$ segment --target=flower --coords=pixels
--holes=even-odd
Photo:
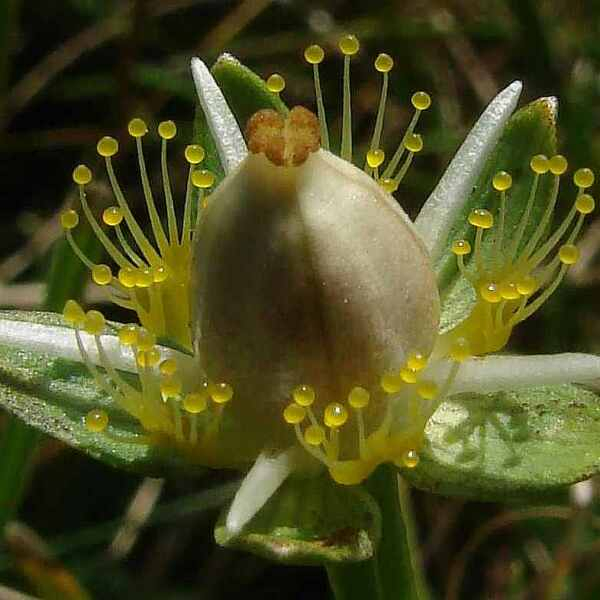
[[[72,208],[60,217],[68,239],[98,285],[111,287],[113,302],[136,313],[140,322],[119,326],[116,343],[101,313],[68,301],[63,318],[74,327],[78,351],[100,387],[139,422],[156,443],[174,444],[192,460],[213,467],[251,468],[231,508],[227,527],[237,532],[292,471],[326,467],[335,481],[346,486],[362,482],[381,462],[393,462],[401,468],[416,468],[427,422],[445,397],[464,391],[494,391],[541,383],[590,381],[600,374],[599,359],[584,355],[523,357],[492,355],[505,347],[515,326],[533,314],[556,289],[569,266],[577,261],[576,237],[595,203],[588,191],[595,177],[587,167],[574,172],[575,198],[570,212],[558,226],[552,227],[561,178],[569,166],[564,156],[532,156],[528,200],[518,225],[507,221],[512,175],[500,170],[491,179],[497,206],[476,208],[467,216],[475,239],[457,238],[451,246],[460,273],[472,290],[462,319],[440,331],[440,296],[435,268],[472,187],[518,101],[522,85],[517,81],[500,93],[485,110],[413,224],[392,197],[424,142],[415,127],[432,100],[424,91],[411,96],[415,113],[395,153],[388,161],[380,144],[392,57],[381,53],[374,62],[382,77],[381,96],[370,145],[362,170],[353,165],[350,64],[360,45],[354,36],[344,36],[339,43],[344,60],[341,156],[332,154],[318,71],[325,52],[318,46],[307,47],[304,58],[313,67],[318,117],[298,106],[285,114],[263,109],[249,119],[245,141],[217,84],[199,58],[192,61],[194,79],[226,176],[217,186],[215,173],[200,167],[206,151],[194,144],[184,150],[189,167],[183,214],[178,223],[167,165],[168,142],[177,134],[173,121],[160,122],[162,180],[167,219],[162,223],[151,188],[141,139],[149,132],[141,118],[130,121],[129,132],[137,144],[141,181],[154,240],[149,239],[132,213],[119,184],[112,160],[118,151],[118,141],[108,136],[98,142],[117,204],[105,210],[101,220],[114,230],[118,245],[107,235],[90,210],[85,193],[93,174],[82,164],[73,171],[85,216],[118,269],[89,261],[71,235],[80,218]],[[102,435],[109,425],[105,411],[93,410],[86,417],[87,428]],[[534,211],[539,191],[545,185],[551,198],[540,216]],[[265,85],[275,95],[286,86],[281,75],[272,75]],[[121,371],[135,372],[134,382]]]

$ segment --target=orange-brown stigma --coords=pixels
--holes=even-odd
[[[245,132],[249,151],[254,154],[264,153],[269,160],[276,166],[299,166],[305,162],[311,153],[317,151],[320,147],[320,126],[317,117],[309,110],[300,106],[292,108],[287,117],[271,109],[261,110],[254,114],[248,121]]]

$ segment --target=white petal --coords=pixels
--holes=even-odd
[[[515,81],[496,96],[482,114],[461,146],[436,187],[426,202],[416,220],[415,224],[431,254],[433,264],[436,263],[442,251],[450,230],[463,206],[468,199],[472,188],[483,167],[500,136],[503,128],[516,106],[522,89],[522,82]]]
[[[193,57],[191,63],[191,69],[199,100],[207,120],[212,136],[215,141],[222,165],[226,174],[233,170],[247,156],[247,150],[245,142],[237,122],[226,101],[221,91],[206,65],[199,58]]]
[[[521,356],[501,355],[467,360],[461,366],[450,391],[452,394],[466,392],[491,393],[498,391],[516,390],[534,386],[570,383],[591,384],[600,379],[600,356],[578,353],[565,353],[563,354]],[[432,367],[432,376],[438,381],[443,381],[451,365],[447,364]]]
[[[258,458],[246,476],[234,499],[226,519],[226,528],[231,536],[239,534],[243,528],[258,512],[276,491],[295,468],[294,451],[289,450],[276,456],[268,455],[263,452]]]

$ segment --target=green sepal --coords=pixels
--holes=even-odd
[[[151,438],[144,434],[137,421],[122,410],[99,388],[83,364],[62,359],[46,354],[0,345],[0,406],[35,429],[54,437],[110,465],[150,476],[163,476],[183,473],[187,476],[201,475],[206,470],[193,464],[173,446],[167,444],[160,439]],[[52,313],[16,311],[1,311],[2,319],[57,326],[64,326],[60,315]],[[89,411],[100,407],[109,415],[109,426],[105,433],[92,433],[85,427],[84,418]]]
[[[475,301],[475,295],[467,289],[465,298],[465,289],[470,287],[458,273],[456,259],[451,250],[452,241],[459,239],[466,239],[473,243],[475,228],[468,224],[468,215],[474,208],[486,208],[496,215],[499,204],[499,194],[492,186],[492,180],[495,173],[502,170],[509,172],[513,179],[513,184],[507,194],[504,240],[511,240],[520,222],[526,207],[534,175],[530,167],[530,159],[537,154],[544,154],[551,158],[556,152],[556,100],[552,98],[541,98],[520,109],[510,118],[496,146],[490,156],[468,200],[459,214],[446,240],[446,248],[435,266],[442,302],[442,332],[450,329],[466,317]],[[540,178],[534,206],[523,236],[522,247],[526,243],[538,223],[551,195],[553,176],[547,175]],[[489,254],[494,236],[484,234],[483,255]]]
[[[524,499],[551,494],[568,485],[600,473],[600,399],[598,393],[576,385],[566,384],[531,388],[526,390],[488,394],[463,394],[452,396],[440,406],[427,425],[425,446],[420,454],[421,459],[417,468],[405,472],[406,478],[419,488],[446,495],[454,495],[481,500],[503,501]]]
[[[322,564],[363,561],[374,556],[381,534],[381,520],[379,508],[367,491],[359,486],[346,487],[335,484],[326,472],[317,477],[310,478],[292,477],[286,480],[260,511],[244,528],[238,536],[230,537],[225,527],[226,511],[222,514],[215,528],[215,540],[221,545],[251,552],[275,561],[288,564]]]

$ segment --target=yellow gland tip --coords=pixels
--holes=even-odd
[[[138,328],[135,324],[130,324],[124,326],[120,328],[117,335],[120,343],[125,346],[133,346],[137,344],[138,334]]]
[[[156,342],[156,338],[154,334],[149,331],[145,329],[138,329],[137,346],[139,350],[143,351],[147,351],[152,350]]]
[[[110,136],[105,136],[99,140],[97,144],[97,151],[99,155],[106,158],[114,156],[118,152],[119,146],[118,141],[114,138]]]
[[[405,367],[400,370],[399,375],[403,382],[408,384],[412,384],[416,383],[417,379],[417,372],[411,368]]]
[[[316,395],[314,390],[311,386],[305,385],[300,385],[294,389],[292,395],[295,402],[301,406],[306,407],[311,406],[315,399]]]
[[[589,214],[594,211],[595,205],[594,199],[591,195],[586,193],[582,193],[576,198],[575,206],[578,212],[584,215]]]
[[[164,266],[160,265],[152,269],[152,274],[154,283],[161,283],[165,281],[168,277],[168,271]]]
[[[316,44],[314,44],[307,47],[304,52],[304,57],[306,61],[310,64],[318,64],[322,62],[324,58],[324,51],[322,47]]]
[[[402,387],[403,381],[398,372],[388,372],[383,375],[380,380],[380,385],[384,392],[388,394],[394,394],[398,392]]]
[[[384,162],[385,158],[385,152],[381,149],[372,149],[367,152],[366,158],[368,166],[372,168],[376,168],[380,166]]]
[[[207,407],[207,395],[204,393],[194,392],[186,395],[183,400],[183,407],[188,413],[193,414],[197,414],[203,412]]]
[[[141,350],[137,352],[136,359],[138,366],[143,368],[156,366],[160,360],[160,353],[157,348],[152,348],[146,351]]]
[[[437,385],[433,382],[426,381],[420,382],[417,386],[417,393],[422,399],[429,400],[433,400],[437,396],[439,389]]]
[[[122,222],[123,218],[123,213],[120,207],[116,206],[112,206],[107,208],[103,211],[102,218],[104,223],[110,226],[114,226],[118,225]]]
[[[500,284],[499,289],[500,294],[503,300],[514,300],[518,299],[521,295],[518,289],[517,283],[512,281],[505,281]]]
[[[423,139],[421,135],[413,133],[406,138],[404,145],[410,152],[416,153],[420,152],[423,148]]]
[[[93,281],[97,284],[101,286],[108,285],[112,280],[112,272],[109,266],[105,264],[97,264],[99,265],[94,265],[91,272]]]
[[[479,291],[481,298],[487,302],[493,304],[500,302],[502,298],[498,285],[492,282],[486,282],[480,285]]]
[[[565,244],[559,248],[559,258],[561,262],[565,265],[571,265],[575,264],[578,260],[580,255],[579,249],[575,245],[571,244]]]
[[[154,277],[152,269],[148,268],[144,268],[138,270],[136,274],[136,287],[141,288],[147,288],[151,286],[154,281]]]
[[[398,183],[392,178],[381,178],[379,181],[380,186],[387,192],[391,194],[395,192],[398,188]]]
[[[159,370],[161,374],[166,376],[170,376],[174,375],[177,370],[177,364],[174,359],[170,358],[162,361],[159,366]]]
[[[215,180],[215,175],[211,171],[202,169],[193,172],[191,177],[193,186],[203,189],[208,189],[214,184]]]
[[[119,269],[117,278],[122,285],[126,288],[132,288],[136,286],[137,275],[136,270],[130,267],[123,267]]]
[[[229,402],[233,396],[233,389],[228,383],[221,382],[210,386],[210,394],[213,401],[218,404],[223,404]]]
[[[411,99],[411,103],[415,109],[422,111],[428,109],[431,105],[431,99],[430,95],[426,92],[422,91],[417,91],[412,95]]]
[[[394,65],[394,61],[391,56],[385,53],[380,53],[375,60],[374,65],[376,70],[382,73],[387,73],[392,69]]]
[[[488,229],[492,227],[494,222],[494,218],[491,212],[485,209],[473,209],[469,215],[468,220],[470,224],[476,227],[483,229]]]
[[[458,256],[462,256],[467,255],[471,253],[471,245],[469,241],[462,239],[458,240],[455,240],[452,245],[451,249],[454,254]]]
[[[84,423],[87,430],[93,433],[102,433],[108,428],[109,418],[105,410],[99,409],[93,409],[86,414],[84,418]]]
[[[173,376],[168,376],[163,378],[160,384],[160,390],[163,397],[168,398],[178,397],[181,393],[182,389],[182,384],[181,380],[177,377]]]
[[[350,34],[346,34],[340,39],[339,43],[339,47],[343,54],[349,56],[355,55],[359,50],[360,45],[358,40],[355,35]]]
[[[559,176],[565,173],[568,167],[568,162],[566,158],[562,155],[555,155],[549,159],[548,164],[550,172],[555,175]]]
[[[103,331],[105,327],[106,322],[104,316],[99,311],[91,310],[86,313],[85,318],[83,325],[83,329],[89,334],[96,336],[100,335]]]
[[[574,172],[573,180],[576,186],[580,188],[585,189],[590,187],[594,184],[595,178],[594,172],[588,168],[581,168]]]
[[[78,226],[79,221],[79,217],[77,212],[73,209],[69,209],[62,212],[60,218],[61,225],[63,229],[68,230],[73,229]]]
[[[326,426],[333,429],[338,428],[345,424],[348,418],[348,411],[342,404],[335,402],[327,405],[324,411],[323,419]]]
[[[294,402],[288,405],[284,410],[283,415],[284,420],[289,424],[294,425],[298,424],[302,422],[306,416],[306,409]]]
[[[512,184],[512,176],[508,172],[504,171],[498,171],[494,176],[492,180],[492,184],[495,190],[500,191],[505,191],[511,188]]]
[[[184,153],[185,158],[187,162],[194,165],[200,163],[204,160],[205,156],[205,151],[203,147],[196,144],[186,146]]]
[[[63,311],[63,318],[68,324],[80,327],[82,326],[85,319],[85,313],[80,305],[74,300],[70,299],[65,304]]]
[[[449,355],[452,360],[459,363],[464,361],[471,356],[471,350],[469,342],[466,338],[462,338],[455,339],[450,348]]]
[[[364,388],[357,386],[352,389],[348,395],[348,402],[351,407],[355,409],[361,409],[367,407],[369,403],[370,399],[370,393]]]
[[[92,173],[90,169],[84,164],[79,164],[74,170],[72,174],[72,178],[75,183],[79,185],[86,185],[90,183],[92,179]]]
[[[536,280],[533,276],[528,275],[519,280],[516,284],[517,290],[522,296],[529,296],[533,294],[537,290],[538,284]]]
[[[273,93],[278,93],[282,92],[285,88],[285,79],[279,73],[274,73],[268,77],[266,83],[267,89]]]
[[[167,140],[173,139],[176,135],[177,131],[176,124],[171,120],[166,120],[159,123],[158,129],[158,133],[161,138]]]
[[[304,434],[304,438],[307,443],[312,446],[318,446],[324,442],[325,438],[325,432],[323,428],[317,425],[311,425],[305,430]]]
[[[417,372],[423,370],[427,364],[427,359],[422,353],[418,352],[411,352],[408,356],[406,366],[410,369]]]
[[[148,128],[145,122],[140,118],[133,118],[128,125],[128,131],[131,136],[135,138],[139,138],[144,136],[148,132]]]
[[[540,175],[547,173],[550,167],[550,163],[548,157],[542,154],[539,154],[532,157],[530,161],[530,167],[533,172]]]
[[[418,465],[419,461],[419,456],[416,450],[412,449],[405,452],[402,456],[402,463],[406,468],[413,469]]]

